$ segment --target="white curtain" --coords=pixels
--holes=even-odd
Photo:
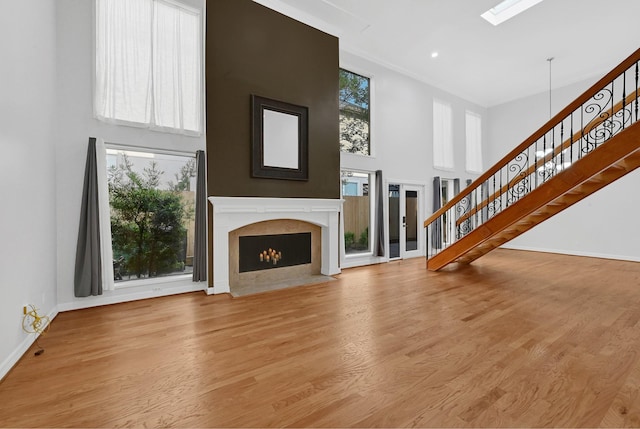
[[[480,115],[470,111],[466,111],[466,171],[474,173],[483,173],[482,148],[482,120]]]
[[[96,63],[94,108],[96,117],[106,121],[141,126],[193,135],[200,134],[202,126],[201,73],[202,64],[201,31],[200,12],[168,0],[96,0]]]
[[[433,164],[435,168],[453,169],[454,165],[452,127],[452,110],[450,105],[446,103],[434,100],[433,107]]]

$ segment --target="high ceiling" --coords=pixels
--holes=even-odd
[[[551,65],[552,89],[588,79],[595,81],[640,47],[640,0],[545,0],[519,15],[495,27],[479,16],[501,0],[253,0],[259,3],[340,38],[340,48],[381,64],[486,107],[549,90],[549,58],[554,57]],[[435,50],[439,53],[437,59],[430,56]]]

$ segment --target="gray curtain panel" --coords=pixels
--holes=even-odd
[[[384,229],[384,194],[382,175],[382,170],[377,170],[375,174],[376,198],[375,202],[376,216],[376,224],[375,252],[376,256],[384,256],[385,252]]]
[[[481,200],[482,202],[486,201],[489,197],[489,188],[488,181],[487,183],[486,181],[482,183],[481,188]],[[482,223],[486,222],[489,218],[489,209],[488,205],[486,205],[482,208],[481,213],[481,221]]]
[[[206,258],[207,252],[207,238],[206,225],[207,221],[206,176],[206,168],[205,155],[204,151],[196,151],[197,177],[195,211],[195,226],[194,249],[193,271],[192,280],[195,282],[206,281],[207,269],[207,262]]]
[[[435,249],[442,249],[442,225],[441,218],[437,218],[432,224],[432,247]],[[435,176],[433,180],[433,211],[434,213],[441,208],[442,204],[441,195],[441,181],[439,176]]]
[[[460,178],[454,178],[454,183],[453,181],[454,189],[454,196],[457,196],[460,192]]]
[[[465,202],[466,202],[464,213],[468,213],[471,211],[472,207],[472,195],[473,195],[470,191],[466,191],[469,192],[465,198]],[[466,233],[470,232],[473,227],[472,221],[473,217],[469,217],[465,222],[466,225],[465,232]],[[467,179],[466,182],[466,186],[467,188],[471,185],[472,181],[471,179]]]
[[[96,138],[89,138],[84,180],[76,255],[74,279],[74,292],[76,297],[83,297],[99,295],[103,294],[101,259],[99,215],[97,175],[96,146]]]

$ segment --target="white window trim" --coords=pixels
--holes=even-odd
[[[340,216],[340,228],[341,232],[340,236],[341,260],[341,266],[345,268],[365,265],[376,262],[381,257],[375,257],[373,254],[373,243],[371,238],[373,235],[371,233],[374,222],[375,210],[375,198],[372,198],[372,189],[375,194],[375,171],[341,167],[339,172],[346,171],[357,173],[367,174],[369,178],[369,205],[370,209],[369,224],[369,250],[366,252],[351,254],[347,254],[345,245],[344,234],[345,230],[344,225],[344,216]],[[342,191],[342,183],[340,189],[340,197],[343,198]],[[373,261],[374,257],[376,261]]]
[[[97,139],[96,156],[97,163],[99,211],[101,259],[103,290],[118,290],[187,280],[192,278],[192,274],[178,274],[165,276],[131,280],[121,283],[115,283],[113,276],[113,257],[110,215],[110,209],[106,165],[106,149],[125,150],[147,152],[151,151],[160,154],[195,158],[195,152],[172,150],[143,146],[130,145],[111,142],[106,142],[102,139]]]

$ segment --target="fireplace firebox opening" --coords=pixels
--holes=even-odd
[[[311,232],[302,232],[304,233],[259,235],[239,236],[239,243],[238,262],[240,273],[263,270],[280,268],[311,263]]]

